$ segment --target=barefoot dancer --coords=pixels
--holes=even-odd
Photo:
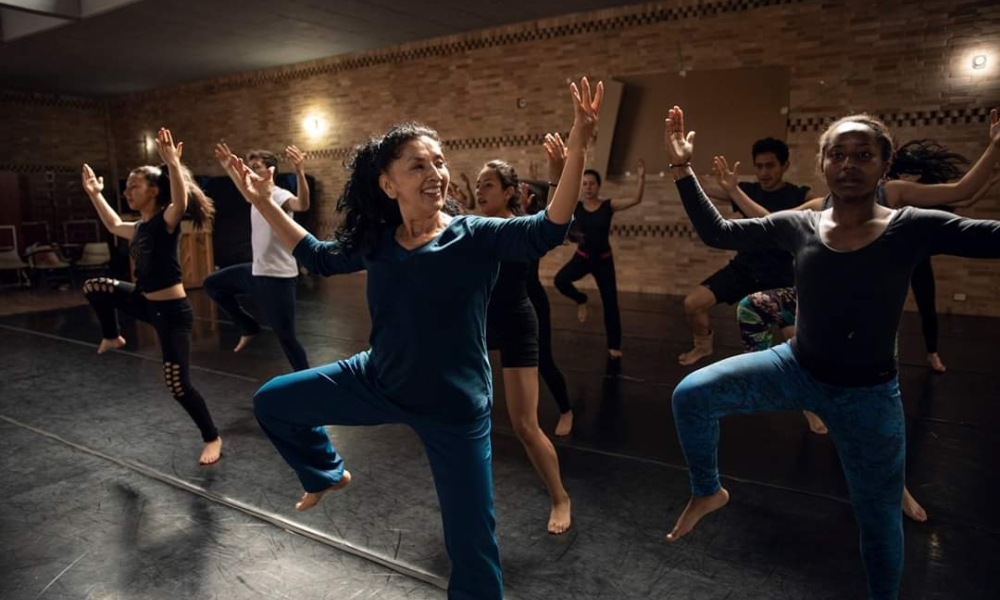
[[[667,150],[683,204],[701,238],[711,246],[726,249],[780,249],[793,253],[799,302],[796,334],[791,344],[729,358],[690,374],[674,390],[673,405],[678,434],[689,467],[693,496],[668,537],[673,542],[690,532],[703,516],[726,505],[730,494],[720,485],[716,461],[719,418],[729,414],[798,409],[811,409],[827,423],[841,458],[861,536],[861,546],[871,600],[896,599],[903,565],[902,503],[904,482],[905,431],[894,355],[895,337],[912,270],[925,255],[944,254],[971,257],[1000,257],[1000,222],[965,219],[941,212],[905,207],[897,211],[876,204],[876,188],[888,169],[894,146],[884,123],[865,115],[848,116],[833,123],[820,138],[821,167],[832,197],[832,208],[822,211],[784,211],[763,218],[725,221],[703,193],[690,166],[694,137],[684,133],[683,112],[674,106],[667,121]],[[982,187],[1000,156],[1000,121],[995,110],[990,113],[990,147],[968,174],[974,191]]]
[[[503,261],[489,303],[486,326],[488,349],[500,351],[506,403],[515,434],[524,446],[533,465],[546,486],[552,502],[547,528],[549,533],[560,534],[569,529],[571,522],[570,498],[562,484],[557,452],[538,424],[539,335],[538,320],[527,291],[529,263],[516,261]],[[475,196],[480,215],[509,219],[521,213],[518,176],[513,167],[504,161],[495,160],[487,163],[479,174],[475,184]]]
[[[196,185],[189,172],[180,162],[182,143],[175,145],[169,131],[161,128],[156,137],[157,150],[165,165],[138,167],[128,177],[125,197],[130,208],[141,213],[140,221],[124,223],[103,197],[104,177],[98,178],[87,164],[82,167],[82,186],[90,198],[103,224],[113,234],[130,241],[130,254],[134,264],[136,283],[132,284],[102,277],[85,281],[83,292],[96,313],[101,324],[102,339],[97,353],[123,347],[126,342],[120,333],[116,309],[154,326],[161,349],[165,383],[175,399],[187,412],[198,427],[205,444],[198,463],[206,465],[218,462],[222,443],[203,398],[190,381],[190,349],[193,314],[183,286],[178,251],[181,217],[189,210],[197,228],[211,220],[214,210],[212,203]]]
[[[253,262],[225,267],[208,276],[204,282],[205,292],[231,316],[241,334],[233,352],[240,352],[261,329],[260,324],[240,304],[236,294],[251,294],[274,331],[293,370],[297,371],[309,368],[306,352],[296,335],[295,324],[295,308],[298,266],[294,257],[280,242],[275,234],[256,208],[251,206],[250,215]],[[298,196],[275,185],[272,201],[287,212],[303,212],[310,208],[310,194],[304,168],[305,154],[294,146],[288,146],[284,153],[292,161],[296,173]],[[269,168],[277,168],[277,157],[269,151],[257,150],[248,153],[247,164],[258,176],[264,176]],[[227,163],[231,152],[224,143],[219,143],[214,151],[230,178],[237,177]]]
[[[452,563],[448,594],[451,599],[499,599],[504,594],[493,510],[490,428],[492,388],[485,339],[486,309],[501,261],[535,259],[562,242],[569,227],[582,176],[585,143],[593,134],[603,93],[600,83],[593,98],[586,78],[572,88],[575,112],[566,171],[545,214],[504,220],[441,213],[450,179],[438,136],[433,130],[413,124],[394,127],[381,137],[358,148],[338,207],[345,215],[334,242],[318,242],[270,201],[273,183],[254,174],[235,157],[230,158],[243,174],[242,193],[258,208],[284,244],[311,272],[327,275],[367,270],[368,298],[372,324],[371,349],[336,363],[278,377],[265,384],[254,397],[255,413],[266,434],[298,476],[306,491],[296,508],[303,511],[317,504],[323,495],[346,485],[349,479],[343,459],[331,445],[323,425],[372,425],[394,422],[412,426],[424,443],[439,496],[447,550]]]
[[[571,260],[562,267],[555,277],[555,285],[559,292],[577,302],[578,320],[583,323],[587,317],[587,295],[579,291],[572,283],[589,274],[593,275],[599,291],[603,308],[608,351],[611,359],[621,358],[621,326],[615,268],[609,238],[613,214],[637,206],[642,201],[645,181],[645,167],[641,160],[638,167],[638,186],[634,198],[600,199],[601,175],[591,168],[585,171],[582,185],[583,195],[574,213],[575,220],[583,238]]]

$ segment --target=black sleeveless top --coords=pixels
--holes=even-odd
[[[500,265],[499,274],[493,289],[490,299],[487,312],[487,323],[495,325],[508,322],[512,315],[523,309],[526,304],[530,307],[530,302],[527,290],[527,282],[530,268],[528,262],[503,261]]]
[[[610,199],[602,201],[598,209],[592,212],[585,208],[583,202],[579,202],[574,212],[575,222],[582,239],[579,243],[579,250],[595,258],[611,250],[609,239],[613,211]]]
[[[181,227],[179,223],[173,233],[168,232],[163,211],[159,211],[149,221],[137,223],[131,243],[129,253],[134,265],[137,290],[144,292],[153,292],[170,287],[182,281],[182,273],[178,254],[178,250]]]

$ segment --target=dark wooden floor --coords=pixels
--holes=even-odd
[[[288,369],[274,336],[262,335],[240,356],[230,352],[238,334],[201,292],[191,293],[197,319],[192,351],[195,383],[207,399],[226,441],[226,457],[216,468],[196,467],[197,433],[163,387],[155,336],[146,325],[126,324],[127,349],[98,358],[93,351],[100,331],[87,306],[0,318],[0,445],[3,449],[0,486],[0,598],[324,598],[439,598],[447,569],[435,495],[421,446],[409,430],[397,426],[331,429],[356,479],[349,489],[313,513],[294,512],[298,483],[256,426],[249,401],[257,385]],[[828,439],[810,434],[799,414],[788,413],[725,419],[719,460],[734,501],[704,522],[688,541],[670,546],[662,539],[688,497],[687,476],[674,431],[669,399],[674,386],[690,369],[678,367],[675,357],[690,345],[678,297],[621,294],[625,354],[621,377],[605,377],[605,350],[598,306],[587,324],[577,324],[573,307],[552,291],[555,355],[569,382],[577,419],[573,437],[556,441],[575,515],[572,532],[556,538],[544,533],[548,498],[510,429],[498,376],[495,414],[495,477],[498,523],[508,596],[515,599],[596,598],[732,599],[737,598],[861,598],[863,582],[856,532],[836,454]],[[938,376],[926,369],[918,320],[908,313],[901,327],[901,379],[908,425],[908,485],[932,517],[927,524],[908,523],[903,598],[992,599],[1000,595],[989,568],[1000,563],[1000,519],[991,502],[1000,490],[1000,442],[994,432],[1000,423],[1000,359],[992,349],[1000,336],[1000,319],[943,316],[941,351],[950,371]],[[297,325],[313,365],[333,361],[365,348],[369,325],[361,275],[301,282]],[[740,352],[732,307],[715,308],[716,359]],[[543,427],[551,432],[558,412],[543,385],[540,411]]]

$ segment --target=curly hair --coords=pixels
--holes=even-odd
[[[961,178],[964,172],[960,165],[967,165],[971,162],[962,155],[947,150],[934,140],[928,139],[920,139],[907,142],[898,148],[887,176],[890,179],[898,179],[901,174],[919,175],[919,183],[926,184],[939,184]]]
[[[379,183],[379,178],[401,154],[403,146],[413,140],[423,137],[427,137],[439,142],[440,138],[436,131],[419,123],[412,122],[394,125],[385,134],[355,148],[354,154],[346,162],[345,167],[351,172],[338,201],[336,211],[343,214],[343,221],[333,235],[343,252],[359,251],[368,255],[376,249],[384,232],[388,230],[393,230],[403,222],[398,203],[386,195]]]

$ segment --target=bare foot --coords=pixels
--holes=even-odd
[[[721,487],[717,492],[710,496],[692,496],[682,514],[677,520],[673,529],[666,537],[668,541],[675,542],[691,532],[697,523],[705,516],[725,506],[729,500],[729,492]]]
[[[697,362],[703,358],[710,356],[712,353],[712,348],[702,348],[696,347],[689,351],[681,354],[678,358],[679,364],[683,366],[690,366]]]
[[[946,372],[947,368],[943,363],[939,357],[938,353],[928,353],[927,358],[928,362],[933,371],[938,373],[942,373]]]
[[[587,304],[586,303],[582,304],[578,304],[577,311],[577,318],[580,323],[584,323],[587,318]]]
[[[305,492],[300,501],[295,506],[296,510],[301,511],[305,511],[316,506],[323,497],[327,494],[342,489],[348,485],[351,480],[351,473],[345,469],[339,482],[319,492]]]
[[[110,339],[102,339],[99,345],[97,352],[99,355],[111,350],[119,349],[126,345],[126,341],[121,335],[116,338]]]
[[[820,417],[809,411],[802,411],[807,420],[810,430],[814,433],[821,435],[828,434],[828,429]]]
[[[555,430],[555,436],[566,436],[571,433],[573,425],[573,413],[572,410],[561,414],[557,423]]]
[[[239,340],[233,351],[235,353],[237,353],[244,349],[247,346],[254,336],[245,335],[241,335]]]
[[[221,457],[222,438],[218,436],[215,440],[206,443],[199,459],[199,465],[205,466],[214,464],[219,461]]]
[[[616,359],[620,359],[623,355],[622,351],[619,349],[608,349],[609,356],[613,359],[618,360]]]
[[[567,496],[564,502],[553,502],[548,523],[548,533],[558,535],[563,533],[570,529],[571,523],[571,505],[570,500]]]
[[[904,487],[902,509],[905,516],[916,522],[923,522],[927,521],[928,517],[926,512],[923,508],[914,498],[906,487]]]

